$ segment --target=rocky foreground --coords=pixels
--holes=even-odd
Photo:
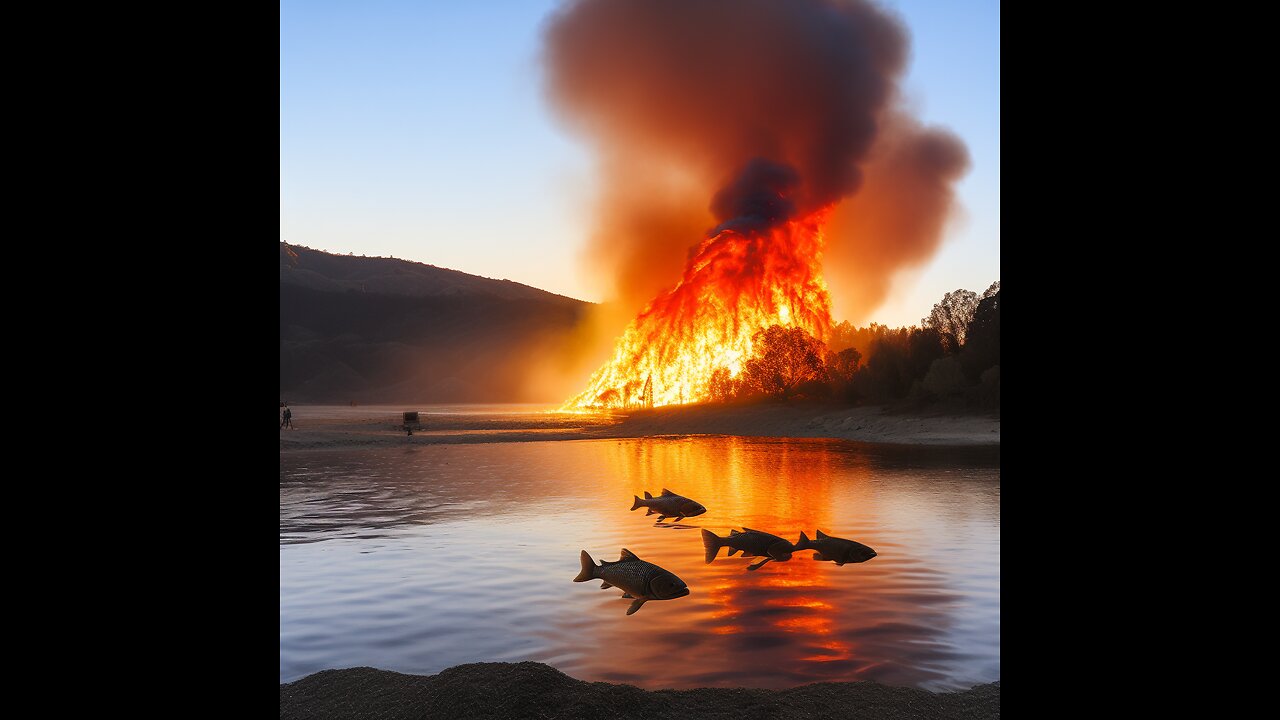
[[[743,720],[754,718],[809,720],[825,718],[877,718],[984,719],[1000,717],[1000,682],[985,684],[964,691],[943,693],[864,682],[817,683],[784,690],[711,688],[647,691],[628,685],[580,681],[540,662],[463,664],[429,676],[409,675],[366,667],[319,672],[280,687],[280,718],[335,718],[467,720],[473,718],[575,718],[598,720],[610,718]]]

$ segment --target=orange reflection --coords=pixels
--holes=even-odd
[[[815,646],[826,652],[818,654],[800,657],[800,660],[808,662],[833,662],[837,661],[848,660],[851,656],[849,645],[845,643],[837,641],[820,643]]]
[[[833,609],[831,604],[823,601],[801,596],[794,597],[772,598],[766,601],[765,605],[781,607],[801,607],[825,609]]]
[[[830,452],[831,442],[732,438],[657,438],[599,443],[599,462],[607,477],[596,490],[614,501],[601,511],[617,518],[627,536],[639,539],[627,547],[677,574],[688,583],[693,593],[654,610],[647,604],[641,623],[604,622],[600,635],[607,661],[594,663],[591,679],[623,679],[655,688],[743,685],[744,665],[755,665],[758,675],[749,684],[776,688],[820,680],[868,679],[867,672],[900,651],[903,641],[932,630],[907,618],[914,610],[894,600],[918,581],[907,575],[920,569],[915,559],[900,565],[891,540],[875,524],[879,503],[872,470],[855,455]],[[723,549],[712,564],[704,563],[698,527],[723,536],[731,529],[754,528],[795,542],[802,530],[812,537],[817,529],[887,550],[870,562],[842,567],[812,560],[812,551],[797,551],[789,562],[774,561],[751,573],[745,568],[760,558],[727,557]],[[651,519],[626,514],[630,496],[665,488],[706,505],[707,514],[684,520],[687,530],[655,528]],[[651,639],[667,631],[678,652]],[[637,548],[643,541],[651,558]]]

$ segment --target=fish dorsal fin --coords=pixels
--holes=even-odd
[[[671,495],[675,495],[675,493],[674,493],[668,489],[664,488],[662,488],[661,495],[664,496]]]
[[[820,530],[816,530],[816,537],[819,539],[824,539],[828,537],[827,535]]]
[[[738,531],[739,530],[733,529],[730,530],[730,536],[734,535],[743,534]]]
[[[653,499],[653,496],[647,491],[645,491],[644,494],[645,499]]]
[[[746,532],[762,532],[757,530],[756,530],[743,526],[743,530]]]
[[[621,551],[620,557],[618,563],[626,560],[639,560],[639,558],[633,553],[624,547]]]

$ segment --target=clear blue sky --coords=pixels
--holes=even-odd
[[[542,93],[541,32],[557,2],[545,0],[474,0],[470,2],[282,0],[280,14],[280,240],[333,252],[400,257],[492,278],[504,278],[585,300],[602,300],[579,259],[589,231],[593,176],[588,144],[561,127]],[[945,292],[961,287],[980,292],[999,277],[999,1],[885,0],[881,4],[902,16],[911,36],[912,57],[903,88],[923,121],[948,127],[968,143],[973,167],[957,187],[963,211],[929,265],[899,277],[892,297],[871,319],[893,326],[916,324]]]

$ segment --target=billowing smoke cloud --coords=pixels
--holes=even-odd
[[[857,324],[876,319],[869,314],[887,297],[896,272],[923,264],[937,250],[954,205],[953,184],[969,169],[969,155],[962,141],[945,130],[922,128],[916,121],[900,115],[885,127],[864,167],[865,187],[838,207],[828,226],[828,247],[823,267],[831,290],[835,316]]]
[[[677,280],[691,249],[710,231],[771,223],[828,206],[863,191],[901,204],[890,214],[910,223],[879,220],[870,227],[848,215],[828,233],[829,278],[861,278],[864,270],[848,272],[832,263],[865,261],[879,279],[930,254],[951,204],[950,185],[968,164],[963,144],[952,135],[922,129],[896,108],[897,84],[909,52],[904,26],[884,9],[863,0],[579,0],[565,4],[547,26],[545,55],[549,95],[571,125],[589,135],[599,146],[603,183],[597,225],[586,257],[611,279],[607,291],[633,312]],[[882,282],[857,297],[860,303],[878,302],[888,285]],[[907,191],[910,187],[942,188],[923,203]],[[904,223],[908,239],[892,235]]]

